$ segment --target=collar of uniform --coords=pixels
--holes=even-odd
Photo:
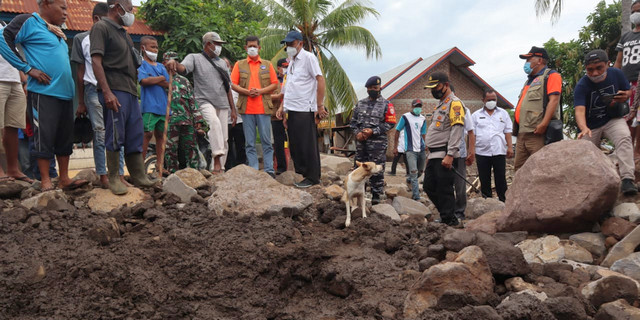
[[[446,103],[447,103],[452,100],[455,96],[452,90],[449,95],[447,95],[444,99],[440,100],[439,105],[440,106]]]
[[[107,17],[103,17],[102,19],[111,24],[115,27],[120,29],[124,29],[124,27],[113,20],[111,18]]]
[[[247,62],[250,64],[254,63],[261,64],[261,59],[259,55],[258,55],[256,59],[257,60],[252,59],[251,57],[247,57]]]
[[[534,75],[528,75],[529,80],[532,80],[537,77],[541,75],[545,72],[548,67],[545,66],[541,71]]]
[[[296,60],[301,60],[306,51],[303,47],[300,52],[293,58],[294,62]]]

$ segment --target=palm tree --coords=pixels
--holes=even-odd
[[[379,17],[379,13],[374,9],[370,7],[368,0],[346,0],[338,5],[330,0],[282,0],[281,3],[275,0],[264,0],[269,14],[267,25],[261,37],[262,53],[265,57],[273,57],[273,61],[285,56],[283,47],[280,42],[290,30],[299,30],[303,36],[304,48],[317,56],[326,81],[325,105],[332,115],[343,111],[347,114],[351,111],[357,101],[356,95],[350,80],[336,57],[331,50],[338,48],[354,48],[364,50],[367,58],[380,58],[382,54],[380,46],[370,31],[358,25],[369,16]]]

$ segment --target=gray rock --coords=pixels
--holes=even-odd
[[[632,278],[636,280],[640,281],[640,252],[636,252],[622,259],[618,260],[612,265],[610,269],[615,272],[617,272]]]
[[[13,209],[6,211],[0,212],[0,218],[1,224],[7,223],[10,224],[16,224],[20,222],[24,222],[27,218],[27,212],[25,209],[21,208],[13,208]]]
[[[532,263],[547,263],[558,262],[564,259],[570,260],[583,263],[593,263],[593,258],[590,252],[569,240],[561,240],[555,236],[547,236],[545,237],[533,240],[531,239],[524,241],[515,246],[521,249],[527,262]]]
[[[64,211],[74,211],[75,207],[70,204],[66,201],[61,199],[53,199],[48,202],[46,209],[59,212]]]
[[[520,249],[514,246],[510,243],[493,237],[487,234],[480,232],[476,234],[476,245],[482,249],[487,258],[492,274],[499,276],[515,276],[528,274],[531,270]]]
[[[640,319],[640,309],[631,306],[625,299],[621,299],[616,301],[608,303],[602,305],[597,313],[594,318],[594,320],[631,320]]]
[[[605,236],[600,233],[581,233],[570,236],[569,240],[573,241],[580,246],[586,249],[595,256],[599,257],[603,256],[606,252],[605,240]]]
[[[556,298],[551,298],[547,299],[544,303],[551,313],[558,319],[564,320],[577,319],[588,319],[585,309],[582,303],[577,299],[573,297],[558,297]]]
[[[374,213],[380,214],[388,217],[395,221],[401,221],[401,219],[399,215],[396,211],[394,207],[391,205],[385,203],[383,204],[378,204],[371,207],[371,211]]]
[[[80,179],[88,181],[93,185],[96,186],[99,182],[99,176],[94,169],[86,169],[77,173],[74,178],[76,179]]]
[[[625,219],[631,222],[636,223],[640,222],[640,208],[634,203],[623,203],[613,208],[612,212],[613,216]]]
[[[266,214],[291,216],[298,215],[313,203],[313,197],[307,192],[286,186],[278,182],[266,173],[254,169],[245,165],[240,165],[217,177],[214,182],[216,190],[208,200],[208,207],[217,215],[221,215],[225,212],[234,213],[240,215],[252,215],[261,216]]]
[[[392,205],[395,209],[398,214],[402,215],[406,214],[407,215],[416,215],[424,217],[428,217],[431,213],[429,209],[420,202],[404,197],[399,196],[394,198]]]
[[[626,257],[635,251],[635,249],[640,243],[640,225],[631,232],[625,237],[613,246],[604,260],[601,265],[605,267],[609,267],[613,265],[616,261]]]
[[[418,265],[419,267],[419,271],[422,272],[423,272],[433,266],[438,264],[439,262],[436,258],[428,257],[419,261]]]
[[[504,241],[511,243],[513,245],[515,245],[527,239],[528,235],[528,232],[524,231],[518,231],[514,232],[499,232],[494,235],[495,238]]]
[[[461,230],[453,230],[453,231],[446,233],[443,238],[443,242],[444,246],[447,250],[452,251],[458,252],[464,248],[475,244],[476,240],[476,236],[474,233]]]
[[[354,163],[348,158],[328,155],[321,154],[321,163],[322,171],[327,172],[332,171],[340,175],[345,175],[349,173],[354,167]]]
[[[182,179],[176,174],[172,174],[168,177],[167,177],[163,183],[163,191],[165,192],[174,194],[180,198],[182,203],[188,203],[191,201],[191,197],[197,195],[197,191],[182,181]]]
[[[65,201],[68,201],[66,196],[62,190],[53,190],[51,191],[43,192],[36,195],[30,198],[23,200],[21,203],[25,208],[30,209],[38,207],[46,207],[50,200],[57,199],[61,199]]]
[[[28,188],[29,187],[14,181],[6,181],[4,182],[0,182],[0,198],[5,199],[16,198],[20,197],[22,191]]]
[[[208,183],[204,175],[199,171],[195,169],[191,168],[185,168],[174,173],[180,178],[183,183],[190,187],[194,189],[198,189],[208,187]]]
[[[287,171],[277,176],[276,177],[276,181],[284,185],[289,186],[294,186],[295,183],[303,180],[303,178],[301,175],[297,174],[293,171]]]
[[[470,199],[467,203],[467,207],[465,211],[465,217],[468,219],[476,219],[486,213],[494,211],[503,211],[505,207],[505,203],[502,202],[497,199],[493,198],[489,198],[485,199],[481,198]]]

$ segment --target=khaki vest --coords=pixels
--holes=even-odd
[[[548,99],[545,95],[546,91],[545,89],[547,77],[552,70],[548,67],[544,73],[533,80],[523,99],[520,107],[519,124],[519,133],[529,133],[534,132],[536,128],[542,121],[544,117],[544,113]],[[560,108],[556,108],[556,113],[551,119],[560,119]],[[522,96],[522,91],[520,96]]]
[[[251,77],[251,73],[248,61],[249,60],[245,59],[238,62],[239,74],[239,86],[248,90]],[[270,71],[271,65],[271,61],[260,59],[261,64],[259,77],[260,77],[261,88],[265,88],[271,85]],[[262,98],[264,110],[264,114],[269,114],[270,116],[273,112],[273,104],[271,98],[271,94],[264,94]],[[245,114],[246,112],[248,96],[244,95],[239,95],[237,106],[241,114]]]

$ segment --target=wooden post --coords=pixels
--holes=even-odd
[[[172,90],[173,74],[170,74],[168,93],[167,104],[165,119],[163,134],[163,142],[160,149],[160,153],[157,156],[156,167],[156,171],[161,178],[163,173],[164,157],[166,147],[168,128],[170,117],[171,106],[172,100]]]

